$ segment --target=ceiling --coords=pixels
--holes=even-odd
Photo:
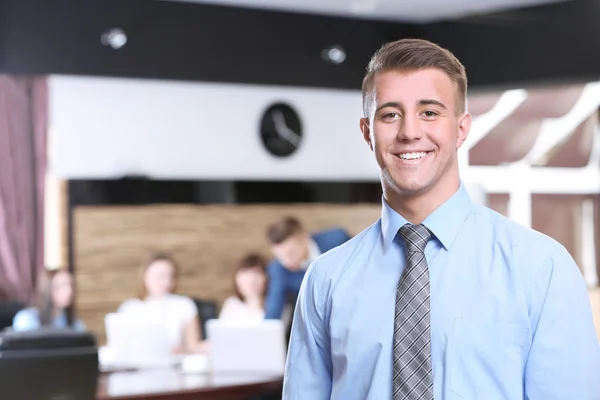
[[[169,0],[242,7],[317,14],[347,17],[384,20],[403,22],[424,23],[489,13],[572,0]]]

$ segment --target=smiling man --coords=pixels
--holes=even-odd
[[[588,295],[580,270],[564,247],[549,237],[519,225],[485,207],[472,202],[459,176],[457,152],[468,136],[472,119],[466,109],[467,77],[463,66],[451,53],[430,42],[408,38],[385,45],[371,59],[363,85],[364,116],[360,121],[360,129],[378,163],[383,191],[381,218],[353,239],[316,259],[307,271],[298,298],[286,368],[283,396],[284,400],[375,400],[559,399],[600,400],[600,350],[593,325]]]

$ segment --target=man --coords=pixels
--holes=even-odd
[[[586,288],[578,267],[562,245],[548,237],[521,226],[484,207],[472,202],[459,177],[457,151],[468,135],[472,119],[466,109],[467,79],[463,65],[448,51],[424,40],[408,39],[387,44],[374,54],[363,83],[364,118],[360,119],[360,128],[379,165],[383,191],[382,216],[377,222],[345,244],[318,258],[309,268],[299,294],[285,374],[283,396],[285,400],[479,399],[492,400],[600,399],[599,349]]]
[[[334,229],[312,234],[306,231],[298,220],[293,217],[285,217],[273,223],[268,229],[267,234],[275,259],[267,266],[269,282],[265,307],[265,318],[270,319],[277,319],[281,318],[284,307],[288,301],[294,302],[299,290],[306,271],[312,261],[324,253],[345,242],[349,239],[348,233],[341,229]]]

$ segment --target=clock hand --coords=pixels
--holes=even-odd
[[[277,133],[283,138],[293,145],[297,147],[300,142],[301,138],[298,134],[289,128],[286,124],[283,115],[278,109],[273,112],[273,119]]]

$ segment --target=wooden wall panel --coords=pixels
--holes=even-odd
[[[68,188],[69,188],[67,180],[59,180],[59,188],[60,220],[60,242],[61,246],[60,253],[61,267],[68,267],[69,263],[69,257],[68,250],[69,249],[68,236],[69,232],[68,227],[69,199]]]
[[[294,215],[300,218],[309,230],[317,230],[339,225],[355,235],[379,218],[381,206],[376,204],[346,205],[313,204],[309,205],[261,205],[253,206],[217,205],[205,206],[183,205],[77,207],[74,212],[74,253],[78,291],[76,313],[98,337],[100,344],[105,342],[104,317],[108,312],[115,311],[121,302],[135,295],[139,287],[141,264],[154,252],[169,252],[181,266],[181,274],[178,291],[189,296],[215,300],[220,303],[232,293],[232,273],[238,260],[247,252],[257,250],[269,257],[269,251],[265,236],[266,227],[278,217],[284,215]]]
[[[121,302],[135,295],[139,286],[141,265],[151,253],[158,251],[171,253],[182,268],[179,292],[191,296],[215,300],[220,303],[232,293],[232,272],[238,259],[248,251],[257,250],[269,257],[269,252],[264,233],[268,224],[279,216],[290,214],[298,216],[311,231],[338,225],[355,234],[374,222],[380,215],[380,205],[316,205],[253,206],[218,205],[212,206],[177,205],[114,207],[77,207],[74,217],[74,251],[78,289],[77,313],[98,337],[100,343],[104,343],[105,337],[103,317],[109,312],[115,311]],[[560,201],[548,203],[540,198],[535,198],[534,223],[537,229],[556,236],[556,231],[538,221],[548,221],[548,214],[555,225],[561,221],[573,229],[571,221],[555,220],[558,215],[573,217],[561,207],[567,206]],[[590,294],[600,338],[600,307],[598,289],[592,289]],[[568,248],[574,245],[567,237],[557,236]],[[505,207],[500,196],[495,207],[501,213]]]

